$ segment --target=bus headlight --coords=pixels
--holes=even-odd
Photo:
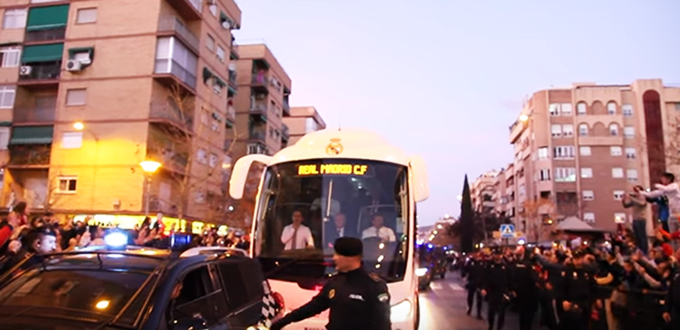
[[[415,273],[418,277],[425,276],[427,274],[428,270],[428,268],[420,268],[416,269]]]
[[[412,309],[412,303],[408,300],[404,300],[392,306],[391,307],[391,322],[402,322],[406,321],[411,317]]]

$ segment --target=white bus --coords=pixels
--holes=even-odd
[[[283,295],[286,312],[292,310],[309,301],[335,271],[332,260],[333,252],[332,244],[339,235],[362,238],[364,245],[364,266],[369,272],[377,274],[387,282],[391,296],[393,329],[416,330],[419,324],[418,283],[415,245],[417,232],[416,219],[416,203],[426,200],[429,195],[428,177],[424,161],[420,156],[409,156],[377,134],[362,130],[327,130],[306,134],[294,145],[286,148],[271,156],[256,154],[240,158],[233,168],[230,183],[230,195],[235,199],[241,199],[248,173],[254,161],[266,164],[257,192],[253,222],[250,255],[259,259],[269,279],[273,290]],[[327,311],[311,319],[290,325],[285,329],[322,330],[327,322]],[[294,231],[290,229],[295,220],[308,229]]]

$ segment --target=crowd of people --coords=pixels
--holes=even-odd
[[[89,218],[82,221],[67,221],[63,223],[50,212],[43,215],[31,217],[25,202],[19,202],[12,209],[7,218],[0,221],[0,275],[25,259],[52,252],[63,252],[74,251],[91,246],[98,246],[105,245],[104,239],[108,228],[101,226],[88,226]],[[167,239],[175,228],[166,229],[159,217],[155,222],[147,216],[141,224],[135,227],[130,233],[130,245],[167,248]],[[238,248],[248,250],[250,242],[249,235],[233,231],[219,236],[217,228],[212,227],[199,234],[193,235],[192,246],[220,246]]]

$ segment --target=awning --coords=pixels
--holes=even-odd
[[[0,121],[0,127],[10,127],[12,123],[13,122],[7,121]]]
[[[28,14],[26,30],[28,31],[45,30],[66,27],[68,19],[69,5],[60,5],[56,6],[35,7],[30,9]]]
[[[25,46],[23,50],[21,59],[21,63],[33,63],[42,62],[61,61],[63,56],[64,44],[62,43],[58,43],[56,44],[37,45],[29,46]]]
[[[84,66],[88,65],[93,61],[94,57],[94,47],[80,47],[78,48],[72,48],[68,49],[69,59],[75,59],[76,54],[86,53],[89,55],[90,63],[82,63]]]
[[[229,87],[228,85],[228,91],[231,95],[235,95],[237,92],[237,90],[230,85]]]
[[[225,81],[219,77],[220,76],[215,75],[215,84],[222,88],[226,87],[227,85]]]
[[[53,140],[54,128],[53,126],[27,126],[23,127],[13,127],[12,132],[11,138],[9,142],[10,145],[23,145],[46,144],[51,144]]]
[[[204,83],[207,83],[208,80],[214,77],[214,74],[206,67],[204,67],[202,73]]]

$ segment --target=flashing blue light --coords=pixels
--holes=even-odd
[[[191,234],[186,234],[174,233],[171,237],[170,245],[173,250],[180,250],[191,245],[192,241],[193,238]]]
[[[427,245],[428,249],[433,249],[434,247],[434,245],[430,243],[428,244]]]
[[[104,237],[104,240],[107,246],[114,247],[122,247],[127,245],[128,243],[128,236],[121,232],[115,231],[108,234]]]
[[[445,246],[443,248],[444,251],[448,250],[448,248],[449,247]]]

